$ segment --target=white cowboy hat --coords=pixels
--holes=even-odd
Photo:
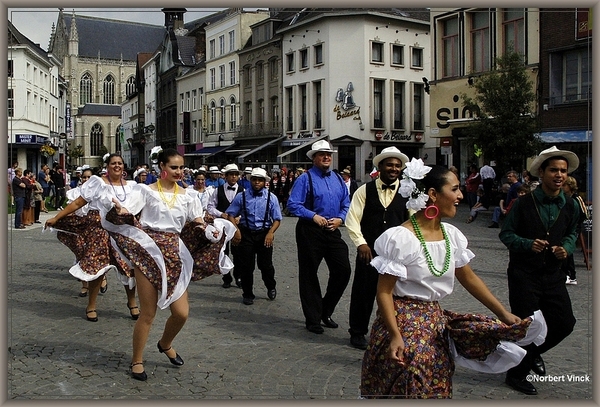
[[[555,146],[554,146],[542,151],[534,160],[531,165],[529,170],[532,175],[538,177],[539,169],[542,163],[546,160],[553,157],[563,157],[567,160],[568,164],[567,172],[570,173],[574,171],[578,168],[579,164],[579,159],[575,153],[568,151],[564,150],[560,150]]]
[[[373,160],[373,165],[379,168],[379,163],[383,160],[387,158],[395,158],[399,159],[402,163],[402,168],[404,168],[406,164],[409,160],[407,156],[401,152],[397,147],[391,146],[392,147],[387,147],[382,150],[380,154],[376,155]]]
[[[82,171],[90,168],[91,167],[87,164],[83,164],[85,165],[81,166]]]
[[[252,173],[253,169],[252,167],[245,167],[244,171],[243,172],[248,174]]]
[[[137,170],[133,173],[133,177],[134,179],[136,178],[143,173],[146,173],[147,175],[147,171],[143,168],[141,168]]]
[[[230,172],[235,172],[239,173],[240,172],[239,169],[236,164],[232,163],[233,164],[228,164],[223,168],[222,172],[225,174],[229,173]]]
[[[269,182],[271,179],[267,174],[266,170],[262,168],[258,167],[254,168],[253,168],[250,175],[252,177],[257,177],[265,179],[266,182]]]
[[[350,170],[346,169],[342,169],[344,170],[340,171],[340,175],[341,174],[351,175],[351,174]]]
[[[81,173],[83,171],[82,167],[77,167],[75,171],[77,174],[77,172]]]
[[[201,172],[202,172],[206,173],[207,171],[206,167],[204,166],[199,167],[196,171],[196,173]]]
[[[207,172],[207,173],[212,174],[220,174],[221,172],[218,167],[219,166],[210,166],[208,171]]]
[[[311,148],[312,149],[307,152],[307,157],[312,160],[315,153],[320,152],[325,152],[336,153],[337,151],[333,149],[330,143],[326,140],[320,140],[312,144]]]

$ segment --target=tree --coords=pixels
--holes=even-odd
[[[463,93],[461,96],[463,101],[463,106],[476,113],[476,120],[470,122],[465,131],[470,141],[481,149],[486,159],[495,160],[501,162],[502,167],[508,169],[522,166],[526,158],[536,155],[541,146],[538,121],[533,112],[533,104],[536,99],[533,82],[529,78],[523,60],[523,56],[511,50],[504,55],[495,59],[496,69],[477,77],[472,83],[477,93],[473,98]]]

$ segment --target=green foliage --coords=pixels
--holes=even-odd
[[[504,168],[519,167],[526,158],[535,155],[540,148],[541,142],[539,135],[539,123],[532,110],[536,96],[533,82],[529,78],[523,60],[523,56],[510,50],[506,55],[496,58],[496,69],[475,78],[473,85],[477,94],[472,98],[465,94],[461,95],[464,107],[468,107],[472,111],[479,111],[477,119],[469,124],[465,131],[471,142],[479,146],[487,160],[495,160]]]

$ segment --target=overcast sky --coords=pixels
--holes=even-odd
[[[56,24],[58,16],[58,8],[8,8],[8,18],[19,31],[33,42],[40,44],[41,48],[47,50],[52,29],[52,23]],[[71,14],[75,9],[75,14],[136,22],[139,22],[162,26],[164,25],[164,15],[161,11],[161,8],[103,8],[65,8],[64,13]],[[220,10],[219,8],[192,8],[186,7],[187,11],[184,16],[184,21],[189,22]]]

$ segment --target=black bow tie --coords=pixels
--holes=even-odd
[[[237,189],[233,186],[227,186],[227,189],[230,190],[234,190]]]
[[[389,188],[389,189],[394,190],[395,190],[396,185],[390,185],[382,184],[382,190],[385,190]]]
[[[329,172],[324,172],[323,175],[325,177],[329,177],[331,175],[331,171],[327,171]]]
[[[254,191],[253,194],[254,197],[258,197],[262,196],[262,191]]]
[[[554,204],[558,205],[559,203],[560,202],[558,197],[551,197],[545,196],[543,200],[543,203],[546,204]]]

